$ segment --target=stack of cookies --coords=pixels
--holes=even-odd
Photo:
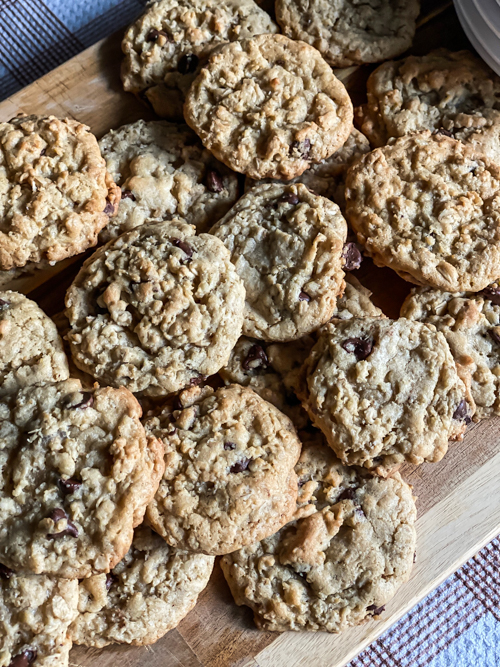
[[[71,645],[152,644],[186,615],[208,582],[217,555],[236,602],[251,607],[260,629],[338,631],[378,616],[411,572],[415,551],[416,499],[397,469],[443,459],[450,440],[461,439],[469,422],[500,413],[500,80],[471,54],[442,52],[382,63],[369,77],[367,103],[357,109],[331,68],[377,62],[398,56],[411,45],[419,2],[383,2],[377,11],[364,5],[276,0],[276,23],[254,0],[158,0],[125,32],[123,86],[152,106],[161,120],[141,120],[109,132],[98,143],[88,128],[72,120],[24,115],[0,126],[0,189],[1,193],[0,267],[3,281],[100,245],[75,276],[56,326],[33,301],[13,291],[0,292],[0,625],[0,666],[66,665]],[[387,318],[352,272],[359,269],[364,255],[415,285],[397,320]]]

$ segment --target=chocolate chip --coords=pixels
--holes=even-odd
[[[77,404],[69,406],[73,409],[86,409],[92,407],[94,402],[94,398],[92,393],[88,392],[81,392],[83,397],[81,402]]]
[[[309,302],[311,299],[311,298],[306,292],[302,291],[299,294],[299,301],[305,301]]]
[[[209,191],[215,193],[219,193],[223,191],[224,187],[222,178],[220,174],[215,170],[209,169],[206,176],[206,186]]]
[[[9,568],[6,566],[0,563],[0,578],[8,580],[9,579],[14,575],[14,571]]]
[[[347,488],[337,497],[337,502],[345,500],[354,500],[354,499],[356,495],[355,491],[357,491],[353,488]]]
[[[341,345],[344,350],[355,355],[357,360],[360,361],[366,359],[371,353],[374,345],[374,341],[370,339],[350,338],[345,341]]]
[[[232,442],[228,441],[224,442],[224,450],[233,450],[236,448],[236,444]]]
[[[441,127],[436,132],[436,134],[440,134],[449,137],[453,137],[453,133],[451,131]]]
[[[413,563],[415,563],[417,558],[417,554],[415,550],[413,557]]]
[[[176,239],[172,241],[173,245],[181,249],[187,256],[190,260],[192,258],[193,252],[192,248],[184,241],[180,239]]]
[[[109,216],[113,214],[115,209],[114,205],[108,200],[106,201],[106,205],[103,212],[107,215]]]
[[[468,414],[468,404],[466,400],[462,399],[458,405],[456,409],[453,414],[453,419],[459,421],[463,421],[467,424],[471,422],[471,418]]]
[[[382,614],[385,610],[385,605],[378,607],[376,605],[372,604],[367,607],[367,611],[370,611],[372,616],[378,616]]]
[[[45,156],[46,152],[46,148],[43,148],[40,153],[40,156]]]
[[[37,649],[25,649],[19,654],[14,657],[10,662],[9,667],[28,667],[33,664],[37,657]]]
[[[78,480],[71,478],[65,479],[59,478],[58,482],[58,486],[63,495],[68,495],[73,494],[82,486],[82,482]]]
[[[262,367],[266,367],[270,364],[266,353],[262,347],[258,344],[254,344],[250,349],[245,360],[243,361],[242,365],[244,370],[249,370],[260,366]],[[254,366],[249,366],[254,362],[259,362]]]
[[[116,576],[111,573],[109,573],[106,575],[106,579],[105,586],[107,591],[109,591],[111,587],[116,580]]]
[[[8,308],[10,304],[11,303],[0,298],[0,311],[2,311]]]
[[[163,36],[168,40],[169,40],[169,35],[165,31],[152,28],[148,33],[146,37],[146,41],[151,42],[156,42],[161,34]]]
[[[352,242],[349,242],[344,245],[342,256],[344,259],[344,265],[343,267],[344,271],[352,271],[360,268],[363,258],[361,252],[356,244]]]
[[[193,73],[196,69],[199,63],[199,59],[196,55],[192,54],[185,54],[180,60],[177,67],[178,72],[185,75],[186,74]]]
[[[286,192],[288,193],[284,193],[280,198],[279,201],[282,202],[290,204],[294,206],[300,203],[300,199],[295,193],[291,192]]]
[[[252,459],[245,458],[240,461],[237,462],[230,467],[230,472],[233,473],[240,473],[246,470],[247,470],[248,466]]]
[[[136,198],[132,191],[128,190],[123,190],[121,194],[121,198],[124,199],[131,199],[132,201],[136,201]]]
[[[50,533],[46,536],[51,539],[57,539],[64,536],[70,536],[76,538],[78,537],[78,530],[74,523],[70,520],[65,510],[60,508],[55,508],[49,516],[50,519],[55,523],[65,518],[67,522],[67,527],[62,531],[58,533]]]
[[[478,293],[485,298],[489,300],[495,305],[500,305],[500,288],[488,287]]]
[[[275,64],[282,67],[285,67],[286,65],[285,61],[281,59],[277,59],[279,60],[276,60]]]
[[[294,157],[300,157],[306,160],[309,158],[310,154],[311,143],[309,139],[307,137],[302,141],[293,141],[290,147],[290,151]]]
[[[203,375],[200,374],[199,376],[191,378],[190,381],[190,385],[192,386],[196,386],[200,384],[206,380],[207,378],[207,376]]]

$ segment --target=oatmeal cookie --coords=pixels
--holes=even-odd
[[[277,27],[268,14],[252,0],[161,0],[150,4],[145,12],[127,31],[122,42],[122,47],[125,57],[122,67],[122,79],[125,90],[144,95],[159,116],[172,120],[183,120],[182,108],[186,93],[209,54],[219,45],[263,33],[273,33],[277,31]]]
[[[224,45],[213,54],[190,88],[184,108],[185,119],[201,138],[203,143],[220,160],[236,171],[241,172],[254,179],[268,178],[291,179],[301,175],[310,166],[328,158],[346,142],[352,129],[352,105],[347,91],[318,52],[304,42],[296,42],[282,35],[261,35],[256,37]]]
[[[133,536],[133,528],[141,522],[148,504],[155,493],[164,469],[162,444],[150,435],[146,435],[140,422],[141,408],[129,390],[106,388],[83,392],[79,381],[71,379],[61,383],[23,389],[0,405],[0,562],[15,570],[73,578],[82,578],[109,571],[128,552]]]
[[[334,311],[337,295],[343,292],[343,249],[347,234],[347,225],[337,205],[329,200],[311,193],[302,183],[292,185],[276,184],[260,185],[246,193],[221,221],[209,231],[222,241],[231,254],[231,259],[245,287],[246,297],[243,330],[244,335],[270,341],[287,341],[296,339],[315,330],[330,319]]]
[[[405,279],[420,285],[448,291],[481,291],[500,276],[500,167],[477,150],[457,140],[425,131],[400,138],[392,145],[377,149],[365,156],[348,172],[346,188],[347,216],[367,254],[380,266],[389,266]]]
[[[58,119],[53,116],[20,116],[0,125],[0,271],[7,271],[44,260],[54,263],[82,252],[96,244],[98,234],[117,210],[120,192],[108,173],[96,139],[85,126],[72,119]]]
[[[132,391],[151,396],[169,394],[212,374],[225,365],[240,334],[243,318],[245,290],[230,260],[229,253],[219,239],[205,233],[195,237],[195,228],[178,219],[170,221],[145,224],[109,242],[86,261],[66,295],[66,313],[72,330],[67,334],[75,364],[100,381],[113,386],[125,386]]]
[[[164,441],[166,470],[157,493],[147,510],[148,523],[172,546],[196,552],[215,555],[227,553],[275,532],[289,520],[294,511],[297,494],[297,481],[293,468],[299,457],[301,446],[291,421],[271,404],[263,400],[251,388],[232,385],[214,391],[209,387],[188,389],[180,395],[178,409],[171,412],[168,408],[145,422],[146,431]]]

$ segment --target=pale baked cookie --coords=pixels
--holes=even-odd
[[[69,377],[68,361],[64,352],[63,345],[54,323],[39,307],[36,303],[19,293],[11,291],[0,292],[0,396],[14,392],[20,388],[35,384],[39,385],[64,380]]]
[[[171,411],[167,408],[145,422],[145,430],[164,441],[166,469],[158,490],[147,511],[147,521],[171,546],[196,552],[216,555],[227,553],[275,532],[289,520],[294,511],[297,494],[297,481],[293,468],[300,454],[301,446],[291,421],[272,405],[261,398],[250,388],[233,385],[214,391],[209,387],[186,390],[179,397],[178,410]]]
[[[475,421],[500,413],[500,287],[493,285],[476,294],[442,292],[429,289],[415,289],[402,306],[401,315],[410,319],[432,324],[445,335],[458,367],[459,373],[466,383],[470,384],[472,396],[476,406]]]
[[[302,40],[318,49],[331,66],[340,67],[378,62],[401,54],[411,46],[416,27],[416,21],[420,8],[420,0],[379,0],[367,3],[354,0],[276,0],[276,18],[284,34],[294,39]]]
[[[460,439],[475,409],[466,401],[466,388],[458,375],[456,366],[445,337],[431,326],[404,319],[394,321],[379,317],[338,321],[325,327],[304,366],[301,398],[314,425],[322,430],[331,446],[342,461],[349,465],[361,465],[383,474],[406,460],[414,464],[439,461],[446,453],[449,439]]]
[[[416,507],[410,488],[397,473],[387,479],[372,476],[361,469],[343,466],[326,446],[306,446],[295,469],[299,478],[298,509],[294,520],[275,535],[223,557],[221,565],[237,605],[248,605],[254,612],[255,622],[259,628],[274,631],[301,630],[336,632],[379,616],[383,613],[385,605],[408,578],[412,568],[416,542]]]
[[[500,276],[500,167],[477,150],[453,139],[426,131],[398,139],[394,144],[372,151],[349,170],[346,185],[347,216],[366,252],[380,266],[389,266],[405,279],[420,285],[451,291],[480,291]]]
[[[410,56],[402,60],[384,63],[371,74],[367,83],[368,103],[356,109],[356,120],[360,128],[374,146],[384,146],[391,137],[400,137],[412,132],[426,130],[439,131],[474,145],[496,161],[500,161],[500,79],[484,62],[467,51],[452,52],[441,49],[422,56]]]
[[[141,522],[147,506],[155,492],[164,469],[162,444],[150,435],[146,435],[140,422],[141,408],[129,390],[106,388],[83,392],[79,381],[71,379],[61,383],[23,389],[0,405],[0,562],[15,570],[73,578],[82,578],[109,571],[127,552],[132,541],[134,527]]]
[[[158,121],[140,121],[111,131],[100,140],[100,147],[110,173],[123,192],[117,215],[103,231],[101,237],[107,240],[142,224],[146,221],[163,220],[174,216],[178,216],[195,225],[198,231],[205,231],[225,214],[238,198],[239,191],[237,176],[212,156],[203,146],[198,138],[187,126]]]
[[[0,258],[0,270],[4,271],[45,260],[54,263],[82,252],[97,243],[97,235],[116,211],[121,194],[108,173],[96,139],[85,126],[72,119],[58,119],[53,116],[34,116],[21,116],[0,124]]]
[[[18,575],[0,563],[0,666],[8,667],[67,667],[69,653],[72,643],[68,635],[68,627],[77,614],[78,592],[78,581],[37,575]]]
[[[343,292],[343,249],[347,234],[347,225],[337,205],[326,198],[313,194],[302,183],[292,185],[276,184],[259,185],[245,194],[221,221],[215,224],[209,232],[221,240],[229,251],[233,263],[246,289],[245,315],[243,323],[243,334],[270,341],[287,341],[296,339],[315,330],[330,319],[335,308],[336,297]]]
[[[110,573],[93,576],[80,582],[79,593],[78,616],[70,628],[70,635],[75,644],[101,648],[111,643],[142,645],[154,643],[181,621],[194,606],[199,595],[208,583],[214,564],[214,557],[174,549],[148,527],[143,525],[135,530],[132,546],[124,558]]]
[[[230,354],[241,332],[245,290],[230,260],[229,253],[219,239],[207,234],[195,235],[195,228],[178,219],[167,222],[145,224],[111,241],[86,261],[67,293],[66,304],[71,330],[67,335],[76,366],[103,382],[115,386],[125,386],[132,391],[151,396],[168,394],[200,381],[202,377],[214,374],[227,363]]]
[[[348,168],[362,156],[370,151],[370,146],[366,137],[357,130],[353,128],[345,144],[330,157],[312,166],[289,183],[301,182],[316,194],[331,199],[340,206],[341,210],[345,210],[345,179]],[[263,179],[256,181],[247,177],[245,181],[245,191],[260,184],[272,182],[280,182],[279,180]]]
[[[201,71],[189,90],[184,109],[185,119],[216,157],[233,169],[255,179],[267,178],[290,179],[297,177],[312,165],[329,157],[345,143],[352,129],[352,105],[347,91],[318,52],[304,42],[296,42],[282,35],[262,35],[225,45],[210,56],[208,63]]]
[[[173,120],[183,120],[182,108],[185,96],[192,82],[206,59],[216,46],[262,33],[274,33],[278,28],[266,12],[261,9],[253,0],[161,0],[149,5],[144,13],[127,31],[122,42],[122,47],[125,57],[122,67],[122,79],[125,90],[144,95],[158,115]]]

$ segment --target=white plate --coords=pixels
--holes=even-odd
[[[478,53],[481,57],[496,73],[500,75],[500,42],[493,31],[487,26],[475,6],[468,0],[455,0],[455,6],[459,20],[467,36]],[[471,17],[474,17],[474,21]]]
[[[482,18],[491,30],[500,38],[500,0],[473,0],[476,7]]]

